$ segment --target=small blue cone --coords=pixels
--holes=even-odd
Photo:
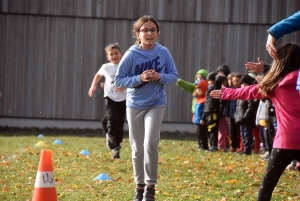
[[[39,138],[43,138],[45,136],[43,134],[39,134],[38,137]]]
[[[90,154],[87,150],[83,150],[78,154],[86,155],[90,155]]]
[[[104,173],[101,173],[101,174],[94,178],[93,180],[112,180],[109,176]]]
[[[57,139],[52,143],[55,144],[62,145],[63,143],[58,139]]]

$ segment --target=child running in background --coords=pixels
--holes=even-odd
[[[157,43],[156,42],[160,34],[160,28],[157,21],[151,16],[143,16],[134,23],[133,28],[134,35],[137,39],[136,43],[127,50],[121,61],[116,75],[114,84],[119,88],[127,88],[127,118],[129,130],[129,139],[132,150],[132,158],[134,174],[134,180],[136,184],[136,190],[133,201],[155,201],[155,186],[157,182],[158,174],[158,148],[160,137],[160,130],[162,123],[167,102],[166,92],[163,87],[167,84],[174,83],[178,80],[178,75],[175,64],[171,55],[167,48]]]
[[[300,128],[300,97],[299,93],[295,88],[299,71],[300,61],[300,48],[297,44],[287,43],[277,51],[277,57],[275,58],[271,68],[260,84],[237,89],[224,88],[220,90],[211,91],[210,95],[215,98],[228,99],[244,99],[242,100],[269,98],[271,99],[276,109],[275,111],[277,119],[277,130],[273,144],[273,148],[268,163],[265,175],[259,190],[257,201],[271,201],[272,193],[286,167],[294,160],[300,161],[300,136],[299,132]]]
[[[121,143],[123,140],[124,130],[123,130],[126,112],[126,89],[122,88],[115,87],[113,83],[116,72],[120,61],[122,56],[120,47],[117,43],[107,45],[105,49],[107,58],[110,63],[103,64],[100,69],[95,75],[88,93],[89,96],[92,97],[94,92],[97,90],[97,85],[103,75],[105,77],[104,90],[104,96],[106,107],[106,118],[103,123],[106,123],[106,129],[102,128],[105,130],[107,129],[106,138],[106,144],[109,149],[113,151],[112,158],[120,158]]]
[[[178,78],[178,80],[176,84],[184,90],[190,93],[193,97],[192,102],[192,106],[191,110],[193,115],[192,118],[193,123],[197,126],[196,134],[198,149],[201,150],[207,150],[208,148],[206,125],[201,125],[200,123],[200,119],[199,122],[196,116],[195,118],[195,111],[197,106],[197,115],[199,115],[199,109],[203,108],[199,105],[201,101],[197,103],[196,104],[196,100],[198,95],[196,94],[194,97],[195,88],[198,87],[198,83],[202,80],[206,80],[206,78],[208,74],[207,70],[203,69],[201,69],[196,73],[195,78],[195,82],[191,83],[180,78]],[[207,89],[204,93],[205,97],[206,93]]]

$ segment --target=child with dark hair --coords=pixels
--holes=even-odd
[[[120,158],[121,143],[123,140],[124,130],[123,130],[126,113],[126,89],[116,87],[113,83],[118,66],[120,61],[122,57],[121,49],[118,43],[113,43],[115,44],[110,44],[105,47],[106,56],[110,63],[103,64],[99,70],[95,75],[88,93],[91,98],[97,89],[97,85],[101,78],[105,76],[104,89],[104,96],[106,107],[106,116],[102,121],[103,125],[103,129],[106,135],[106,144],[109,149],[112,150],[112,158]]]
[[[219,101],[220,105],[220,111],[218,123],[218,149],[221,151],[227,151],[228,147],[227,139],[228,133],[228,123],[226,119],[228,117],[226,113],[227,113],[226,107],[229,103],[229,101],[225,100],[221,100]],[[226,77],[227,78],[226,82],[225,82],[221,84],[225,87],[229,87],[228,78],[228,76],[231,72],[229,66],[224,64],[219,66],[216,71],[218,75],[222,75]]]
[[[271,68],[260,84],[250,86],[238,89],[223,88],[222,90],[216,90],[211,92],[210,95],[215,98],[228,99],[240,99],[244,100],[270,98],[275,106],[275,111],[277,119],[277,130],[273,144],[273,148],[270,156],[271,160],[268,161],[266,172],[259,191],[257,201],[271,201],[272,193],[286,167],[294,160],[300,161],[300,136],[299,132],[300,128],[300,98],[299,93],[295,88],[299,71],[300,61],[300,47],[296,44],[288,43],[277,50],[277,57],[275,58]]]
[[[240,154],[250,155],[251,153],[253,141],[253,129],[255,126],[255,121],[256,113],[259,101],[255,100],[242,100],[238,99],[237,102],[236,107],[236,111],[234,117],[236,124],[238,124],[240,128],[240,132],[242,133],[243,144],[244,150]],[[249,86],[255,83],[255,79],[250,76],[248,74],[244,75],[243,75],[240,81],[241,85],[242,88],[248,86]]]
[[[221,114],[220,107],[220,101],[213,98],[209,95],[212,90],[214,90],[221,89],[222,85],[227,82],[227,77],[224,75],[211,74],[211,76],[215,75],[215,80],[212,86],[209,87],[207,92],[206,95],[206,99],[204,105],[204,109],[200,124],[205,124],[207,125],[208,135],[210,140],[210,146],[209,151],[213,152],[218,151],[218,130],[220,114]],[[210,75],[207,76],[210,78]]]

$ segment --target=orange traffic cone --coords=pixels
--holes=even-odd
[[[34,187],[34,192],[33,196],[32,201],[57,201],[57,198],[55,184],[53,170],[51,155],[51,152],[48,150],[42,150],[41,152],[38,170],[37,172],[36,179]]]

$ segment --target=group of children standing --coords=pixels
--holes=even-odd
[[[260,137],[259,121],[270,122],[267,118],[263,119],[261,114],[257,113],[260,100],[221,100],[215,99],[209,95],[212,90],[218,90],[224,87],[231,88],[238,88],[248,86],[257,83],[259,79],[255,79],[255,75],[251,73],[243,75],[235,72],[231,72],[229,67],[226,65],[221,65],[213,72],[208,73],[207,70],[203,69],[199,70],[196,74],[194,83],[187,82],[179,78],[176,84],[180,87],[193,95],[192,114],[193,112],[193,122],[197,127],[196,133],[198,145],[198,149],[205,150],[213,152],[218,151],[224,151],[237,152],[241,154],[250,155],[252,150],[256,153],[260,153],[260,139],[266,139],[265,138],[262,132]],[[258,111],[265,112],[265,107]],[[268,137],[268,142],[271,141]],[[266,147],[265,142],[263,147]]]

